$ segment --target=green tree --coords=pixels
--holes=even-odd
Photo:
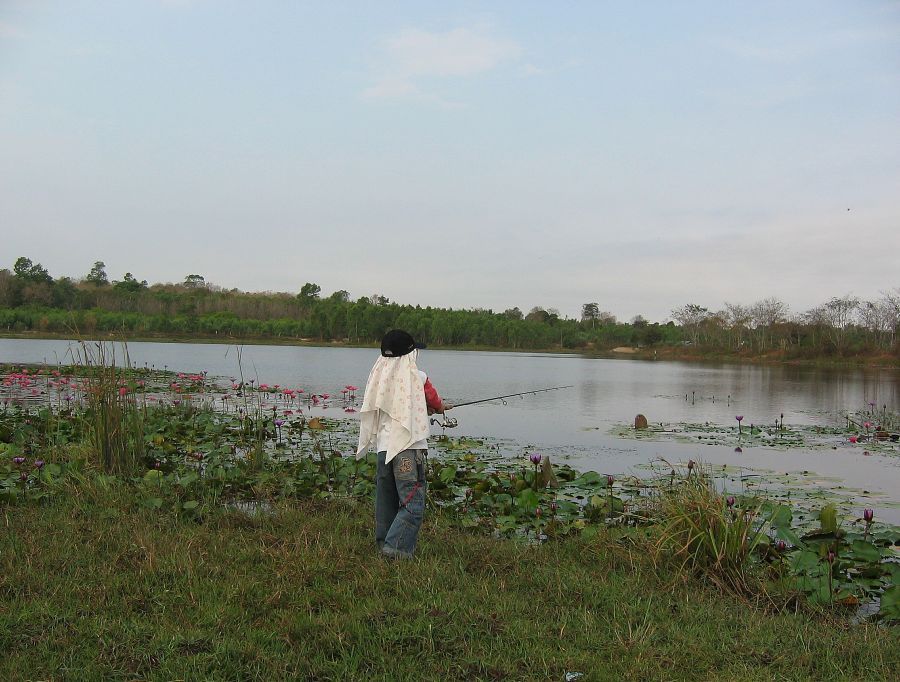
[[[109,285],[109,280],[105,268],[105,263],[102,261],[96,261],[88,274],[85,278],[85,282],[89,283],[97,287]]]
[[[201,275],[197,274],[190,274],[185,277],[184,286],[188,288],[204,288],[206,284],[205,278]]]
[[[54,307],[67,309],[71,310],[75,306],[75,302],[77,297],[75,283],[68,277],[61,277],[54,282],[52,289],[52,303]]]
[[[45,284],[52,285],[53,279],[48,272],[40,263],[34,263],[28,258],[23,256],[18,258],[15,262],[13,270],[16,277],[23,282],[37,284]]]
[[[348,291],[344,290],[338,290],[331,294],[328,298],[329,301],[336,303],[347,303],[350,299],[350,295]]]
[[[594,302],[583,304],[581,317],[582,321],[591,321],[591,328],[594,328],[596,320],[598,319],[600,312],[598,303]]]
[[[318,284],[307,282],[301,288],[297,298],[304,302],[311,302],[318,299],[321,292],[321,288]]]
[[[524,316],[521,310],[517,306],[506,310],[501,314],[503,318],[511,320],[522,320]]]
[[[126,272],[122,281],[113,282],[113,288],[118,291],[129,293],[134,293],[147,288],[149,283],[145,280],[139,282],[130,272]]]

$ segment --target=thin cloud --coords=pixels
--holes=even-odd
[[[385,41],[382,47],[383,66],[373,84],[366,88],[362,93],[365,98],[387,98],[421,94],[421,83],[429,78],[468,77],[490,71],[506,61],[517,58],[523,50],[515,41],[493,35],[485,26],[457,28],[446,32],[431,32],[414,28],[406,29]]]
[[[540,68],[531,63],[526,63],[522,68],[522,72],[524,76],[529,77],[537,76],[545,74],[548,72],[547,69]]]

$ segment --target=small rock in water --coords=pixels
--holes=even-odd
[[[642,414],[638,414],[635,418],[634,423],[634,429],[644,429],[648,428],[648,422],[646,417]]]

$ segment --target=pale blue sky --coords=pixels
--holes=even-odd
[[[846,292],[871,299],[900,284],[900,2],[645,2],[345,3],[190,0],[108,2],[0,0],[0,268],[27,254],[57,275],[83,276],[99,258],[114,279],[131,270],[139,279],[175,282],[194,272],[217,284],[249,290],[297,291],[305,281],[319,282],[325,294],[344,288],[355,298],[377,292],[397,302],[466,308],[553,307],[572,317],[590,300],[626,320],[637,314],[662,322],[673,308],[692,302],[714,309],[776,295],[796,313]]]

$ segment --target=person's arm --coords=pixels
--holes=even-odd
[[[424,383],[424,388],[427,410],[428,408],[428,414],[441,413],[450,408],[450,405],[445,405],[438,393],[427,377]]]

